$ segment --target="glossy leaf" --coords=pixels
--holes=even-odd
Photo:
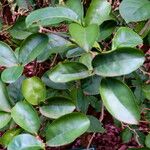
[[[46,7],[48,8],[44,8],[37,10],[34,11],[29,14],[26,19],[26,23],[27,27],[43,26],[47,26],[60,23],[60,22],[67,21],[73,21],[77,22],[78,16],[74,11],[68,8],[62,7]]]
[[[2,81],[6,83],[13,83],[14,82],[22,75],[23,71],[24,68],[21,66],[13,66],[15,67],[11,67],[6,69],[2,72],[1,77]]]
[[[150,132],[146,137],[145,141],[145,145],[149,148],[150,148]]]
[[[127,27],[120,27],[115,34],[115,35],[112,42],[112,49],[116,49],[122,47],[136,47],[138,45],[142,44],[143,42],[142,38],[135,32],[131,29]]]
[[[83,114],[79,113],[72,113],[63,116],[59,118],[50,124],[47,129],[46,134],[47,145],[50,146],[59,146],[71,143],[72,142],[78,137],[84,133],[89,127],[90,123],[89,119]]]
[[[48,75],[51,81],[52,80],[54,82],[61,82],[59,83],[68,82],[70,81],[82,79],[88,77],[90,74],[87,67],[84,65],[80,63],[76,62],[63,62],[65,63],[60,63],[51,70],[48,74]]]
[[[0,80],[0,111],[9,112],[10,112],[11,108],[9,101],[9,99],[6,87],[4,83]]]
[[[1,41],[0,42],[0,65],[3,66],[9,67],[14,66],[18,64],[17,60],[13,51],[7,44]]]
[[[13,138],[11,142],[10,142],[8,146],[8,150],[37,150],[44,149],[45,146],[44,143],[43,144],[40,140],[33,136],[29,134],[21,134]]]
[[[101,24],[105,21],[108,20],[110,11],[111,11],[111,6],[109,2],[106,1],[108,0],[92,0],[92,1],[89,8],[88,7],[87,13],[85,19],[86,25],[92,24],[96,24],[100,25]]]
[[[1,119],[0,124],[0,129],[1,129],[7,125],[10,121],[11,120],[11,116],[10,113],[4,112],[0,112],[0,121]]]
[[[125,84],[118,80],[114,79],[106,78],[108,79],[103,79],[101,82],[100,88],[100,92],[104,105],[109,112],[117,119],[120,121],[130,124],[138,124],[138,122],[140,118],[140,112],[137,104],[136,103],[135,99],[136,99],[131,90]]]
[[[31,105],[24,101],[20,102],[19,102],[12,108],[11,115],[15,122],[21,127],[25,130],[31,133],[36,134],[38,132],[40,125],[40,121],[38,115],[36,111]]]
[[[41,102],[45,101],[46,97],[46,89],[45,85],[40,78],[36,77],[30,77],[32,78],[25,79],[22,83],[22,93],[26,100],[33,105],[37,105]]]
[[[2,136],[0,139],[0,144],[1,142],[3,146],[7,147],[10,142],[12,139],[13,138],[17,135],[21,133],[22,129],[18,128],[14,128],[14,129],[7,130]]]
[[[41,114],[49,118],[56,119],[66,114],[68,114],[74,111],[75,107],[74,103],[70,100],[64,97],[54,97],[50,98],[48,101],[47,99],[48,104],[45,105],[40,107],[40,110]]]
[[[90,126],[88,130],[86,131],[89,132],[95,132],[104,133],[105,130],[102,126],[102,124],[96,117],[88,115],[88,117],[90,121]]]
[[[143,64],[145,59],[144,60],[144,55],[140,50],[132,48],[128,48],[124,47],[125,48],[120,48],[113,51],[111,51],[101,54],[97,55],[93,60],[93,66],[97,75],[113,77],[111,76],[118,76],[128,74],[136,70]]]
[[[120,5],[119,9],[120,13],[123,18],[127,23],[132,22],[134,22],[146,20],[150,18],[150,1],[148,0],[123,0],[121,4]]]
[[[99,33],[99,29],[97,25],[90,25],[86,27],[82,27],[82,26],[78,24],[73,23],[69,25],[69,31],[72,37],[78,45],[86,51],[89,51],[93,46],[95,42],[98,38]]]
[[[143,85],[142,90],[146,99],[150,100],[150,85],[145,85],[147,84]]]
[[[42,53],[47,46],[48,42],[48,38],[47,35],[39,33],[35,33],[37,34],[33,34],[23,41],[23,42],[20,48],[19,53],[19,62],[23,64],[23,65],[27,64],[32,61],[38,56]]]

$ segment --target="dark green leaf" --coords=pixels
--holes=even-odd
[[[145,85],[147,84],[143,85],[143,86],[142,90],[146,99],[150,100],[150,85]]]
[[[115,35],[112,41],[112,49],[116,49],[122,47],[136,47],[138,45],[142,44],[143,42],[142,38],[135,32],[131,29],[127,27],[120,27],[115,34]]]
[[[0,124],[0,129],[4,127],[10,122],[11,118],[11,117],[10,113],[4,112],[0,112],[0,121],[1,119]]]
[[[59,146],[71,143],[72,142],[78,137],[84,133],[89,128],[90,122],[88,118],[83,114],[79,113],[70,113],[72,114],[68,114],[59,118],[50,124],[47,129],[46,133],[47,145],[50,146]]]
[[[63,62],[65,63],[60,63],[51,70],[48,74],[48,75],[51,81],[52,80],[54,82],[61,82],[59,83],[68,82],[70,81],[82,79],[88,77],[90,74],[90,72],[89,72],[87,67],[84,65],[80,63],[76,62]]]
[[[140,50],[132,48],[127,48],[123,47],[125,48],[120,48],[113,51],[111,51],[101,54],[97,55],[93,60],[93,66],[97,75],[106,76],[118,76],[128,74],[136,70],[143,64],[145,59],[144,60],[144,55]]]
[[[96,24],[100,25],[101,24],[105,21],[108,20],[110,11],[111,11],[111,7],[110,3],[107,2],[107,0],[92,0],[92,1],[89,8],[88,9],[85,19],[85,21],[87,25],[92,24]]]
[[[21,127],[25,130],[31,133],[32,133],[36,134],[38,131],[40,127],[40,121],[38,115],[36,111],[31,105],[24,101],[23,102],[19,102],[12,108],[11,115],[15,122]]]
[[[48,8],[44,8],[37,10],[34,11],[29,14],[26,19],[26,23],[27,27],[31,27],[32,25],[32,27],[43,26],[47,26],[60,23],[60,22],[67,21],[73,21],[77,22],[78,16],[74,11],[68,8],[62,7],[46,7]]]
[[[32,78],[25,79],[22,83],[22,93],[26,100],[33,105],[37,105],[41,102],[45,101],[46,97],[46,89],[45,85],[40,78],[36,77],[30,77]]]
[[[13,140],[9,143],[8,148],[8,150],[38,150],[45,149],[45,147],[44,143],[43,143],[35,137],[29,134],[21,134],[13,138]]]
[[[150,132],[146,137],[145,141],[145,145],[149,148],[150,148]]]
[[[32,61],[42,53],[47,46],[48,42],[48,36],[44,34],[38,33],[30,35],[27,39],[24,40],[20,48],[19,53],[19,62],[22,63],[23,63],[23,65],[27,64]]]
[[[123,143],[126,143],[130,141],[132,137],[133,133],[132,135],[132,131],[127,128],[126,128],[121,132],[121,136]]]
[[[109,79],[103,79],[101,82],[100,88],[100,92],[104,105],[111,114],[117,119],[123,122],[130,124],[138,124],[138,122],[140,118],[140,112],[138,106],[135,101],[136,98],[135,97],[130,89],[125,84],[118,80],[114,79],[107,78]]]
[[[56,119],[66,114],[68,114],[74,111],[75,107],[74,103],[70,100],[64,97],[54,97],[50,98],[47,102],[49,103],[45,105],[40,107],[40,110],[41,114],[49,118]]]
[[[11,67],[6,69],[2,72],[1,77],[2,81],[6,83],[12,83],[16,81],[22,74],[23,72],[23,68],[24,70],[23,66],[13,66],[15,67]]]
[[[84,27],[78,24],[73,23],[69,25],[69,31],[72,37],[78,45],[86,51],[89,51],[91,49],[98,38],[99,33],[99,29],[97,25],[93,25],[93,24],[86,27]]]
[[[123,18],[127,23],[132,22],[134,22],[146,20],[150,18],[150,1],[148,0],[123,0],[121,4],[120,5],[119,9],[120,13]]]
[[[0,51],[1,49],[0,56],[0,65],[8,67],[14,66],[18,64],[18,62],[13,51],[8,45],[1,41],[0,42]]]

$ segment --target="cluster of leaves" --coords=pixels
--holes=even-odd
[[[147,28],[140,34],[141,29],[145,26],[146,21],[150,18],[150,0],[123,0],[119,7],[119,11],[112,11],[110,3],[105,0],[92,0],[90,5],[85,14],[83,5],[81,0],[68,0],[61,4],[35,10],[25,17],[20,17],[12,28],[8,30],[13,39],[16,49],[14,50],[4,42],[0,41],[0,65],[7,68],[1,73],[0,90],[0,116],[1,120],[0,124],[0,128],[4,130],[8,129],[2,137],[0,141],[2,145],[10,150],[35,149],[33,150],[43,149],[47,146],[55,147],[71,143],[78,137],[86,132],[99,132],[101,133],[105,131],[100,121],[92,115],[86,115],[90,104],[98,112],[103,104],[112,116],[121,122],[133,125],[138,125],[141,117],[141,110],[150,106],[145,98],[150,100],[150,86],[143,83],[147,80],[146,76],[140,75],[137,69],[141,67],[145,60],[145,56],[142,50],[138,49],[150,35]],[[60,59],[56,60],[55,66],[51,68],[40,78],[36,77],[27,78],[23,75],[24,67],[32,61],[43,62],[59,55]],[[38,33],[41,31],[50,26],[57,26],[62,22],[69,26],[68,32],[64,33]],[[29,4],[34,6],[34,2],[31,0],[27,3],[21,0],[16,1],[18,6],[24,9],[29,9]],[[104,41],[110,41],[112,37],[111,48],[106,50],[102,43]],[[150,148],[150,133],[146,138],[144,145]],[[126,129],[123,133],[123,137],[131,137],[132,133]],[[46,142],[41,140],[40,137],[46,137]],[[131,90],[128,85],[135,87]],[[111,36],[114,32],[114,37]],[[120,14],[122,16],[116,17]]]

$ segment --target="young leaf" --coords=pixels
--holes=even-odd
[[[16,81],[22,74],[23,72],[23,68],[24,70],[23,66],[13,66],[15,67],[11,67],[6,69],[2,72],[1,77],[2,81],[6,83],[12,83]]]
[[[0,111],[9,112],[10,112],[11,108],[9,101],[9,98],[5,84],[0,80]]]
[[[70,21],[79,22],[77,21],[78,19],[78,15],[72,10],[68,8],[62,7],[46,7],[48,8],[44,8],[37,10],[34,11],[29,14],[26,19],[26,23],[27,27],[32,27],[43,26],[47,26],[57,24],[64,21]]]
[[[21,134],[13,138],[11,142],[9,144],[7,149],[10,150],[36,150],[45,149],[45,147],[44,143],[43,143],[35,137],[29,134]]]
[[[150,148],[150,132],[146,137],[145,141],[145,145],[149,148]]]
[[[45,101],[46,97],[46,89],[45,85],[40,78],[36,77],[30,77],[32,78],[25,79],[22,83],[22,93],[26,100],[33,105],[37,105],[41,102]]]
[[[2,136],[0,139],[0,143],[5,147],[7,147],[10,142],[12,139],[13,138],[17,135],[21,133],[22,129],[18,128],[14,128],[14,129],[7,130]]]
[[[150,100],[150,85],[145,85],[147,84],[143,85],[142,90],[146,99]]]
[[[127,27],[120,27],[115,34],[115,35],[112,41],[112,49],[116,49],[122,47],[136,47],[138,45],[143,43],[143,41],[141,37],[135,32],[131,29]]]
[[[10,121],[11,120],[11,116],[10,113],[4,112],[0,112],[0,121],[1,119],[0,124],[0,129],[1,129],[7,125]]]
[[[90,122],[88,118],[83,114],[79,113],[72,113],[63,116],[59,118],[50,124],[47,129],[46,134],[47,145],[50,146],[59,146],[71,143],[72,142],[78,137],[84,133],[89,128]]]
[[[93,60],[93,67],[95,70],[95,72],[97,75],[110,77],[124,75],[128,74],[136,70],[143,64],[145,59],[144,56],[143,52],[137,49],[124,47],[125,48],[121,48],[111,51],[101,54],[97,55]]]
[[[90,74],[87,67],[84,65],[80,63],[76,62],[63,62],[65,63],[60,63],[56,66],[49,72],[48,73],[49,78],[54,82],[61,82],[59,83],[68,82],[70,81],[82,79],[87,77],[91,75]]]
[[[11,115],[15,122],[21,127],[25,130],[31,133],[36,134],[38,131],[40,127],[40,120],[36,111],[31,105],[24,101],[20,102],[19,102],[12,108]]]
[[[82,26],[78,24],[73,23],[69,25],[69,31],[72,37],[78,45],[86,51],[89,51],[93,46],[95,42],[98,38],[99,33],[99,29],[97,25],[93,25],[93,24],[86,27],[82,27]]]
[[[127,23],[132,22],[134,22],[146,20],[150,18],[150,1],[148,0],[123,0],[120,5],[119,8],[120,13],[123,18]]]
[[[74,111],[75,107],[74,103],[70,100],[64,97],[54,97],[50,98],[47,102],[49,103],[45,105],[40,107],[40,110],[41,114],[49,118],[56,119],[66,114],[68,114]]]
[[[8,45],[1,41],[0,42],[0,65],[3,66],[9,67],[14,66],[18,64],[18,62],[13,51]]]
[[[44,34],[38,33],[30,35],[27,39],[24,40],[20,48],[19,53],[19,62],[23,64],[24,65],[25,65],[32,61],[38,56],[42,53],[47,46],[48,42],[48,36]]]
[[[135,97],[130,89],[125,84],[118,80],[114,79],[106,78],[108,79],[103,79],[101,82],[100,88],[100,92],[104,105],[109,112],[117,119],[120,121],[130,124],[138,124],[138,122],[140,118],[140,112],[138,107],[135,101],[136,98]]]
[[[93,24],[101,25],[101,24],[109,18],[109,14],[111,10],[111,6],[109,2],[106,1],[108,0],[92,0],[92,1],[89,8],[88,7],[87,13],[85,19],[86,25]]]
[[[90,122],[90,126],[88,130],[86,131],[89,132],[95,132],[104,133],[105,130],[102,126],[102,124],[96,117],[88,115],[87,117],[89,118]]]

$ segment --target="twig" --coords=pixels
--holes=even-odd
[[[143,35],[146,30],[150,28],[150,18],[142,29],[139,34],[142,35]]]
[[[54,57],[50,66],[51,68],[55,63],[58,55],[57,53]]]

